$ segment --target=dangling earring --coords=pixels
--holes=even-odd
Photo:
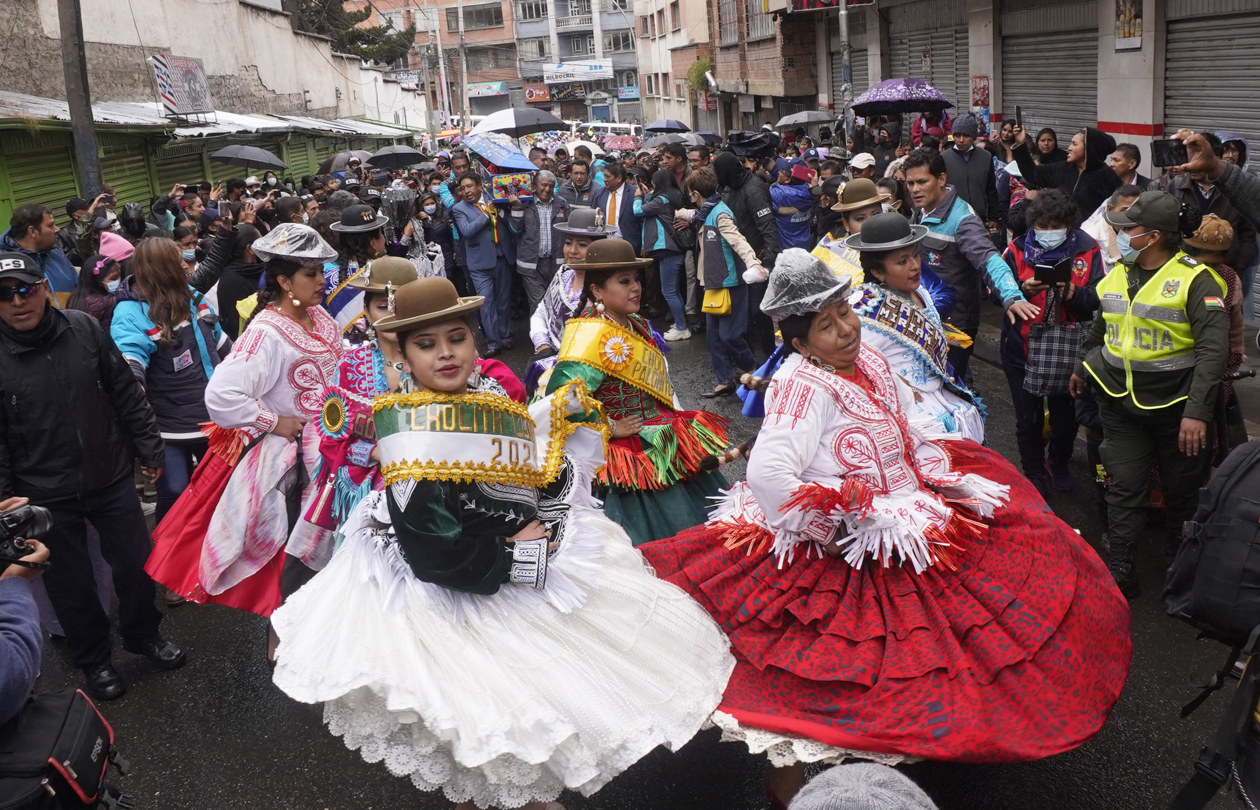
[[[606,307],[602,301],[598,301],[595,306],[596,311],[601,314],[605,313]]]

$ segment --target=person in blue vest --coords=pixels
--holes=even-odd
[[[1182,523],[1193,516],[1211,457],[1211,424],[1228,355],[1229,320],[1225,302],[1228,287],[1214,269],[1181,251],[1181,238],[1195,233],[1202,218],[1196,207],[1183,205],[1169,192],[1144,192],[1127,211],[1108,212],[1107,221],[1119,229],[1117,243],[1122,261],[1096,285],[1101,314],[1083,343],[1069,392],[1078,397],[1088,385],[1098,403],[1103,433],[1100,452],[1110,480],[1107,494],[1111,573],[1125,597],[1134,598],[1141,592],[1134,557],[1145,528],[1151,468],[1158,463],[1165,499],[1168,534],[1164,551],[1167,561],[1179,546]]]
[[[0,234],[0,252],[16,252],[28,256],[40,268],[51,289],[57,306],[64,306],[69,296],[77,288],[78,276],[68,257],[58,245],[59,227],[55,224],[52,210],[42,205],[33,203],[20,206],[12,214],[9,229]]]
[[[710,168],[704,167],[691,173],[687,180],[688,192],[697,209],[691,222],[700,234],[698,271],[706,292],[725,290],[730,297],[720,312],[705,306],[710,357],[717,381],[717,387],[701,396],[711,398],[735,394],[739,371],[753,371],[755,361],[746,337],[748,326],[748,280],[754,278],[758,281],[768,280],[768,273],[758,260],[756,254],[737,226],[731,208],[720,198],[716,173]]]

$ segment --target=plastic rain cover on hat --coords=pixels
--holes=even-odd
[[[328,261],[336,258],[337,252],[313,229],[308,226],[296,223],[282,223],[252,244],[254,254],[265,261],[277,258],[288,259],[304,263],[315,261]]]
[[[850,287],[849,277],[837,278],[823,261],[801,248],[790,248],[779,253],[769,279],[768,286],[760,310],[777,323],[788,317],[818,311],[847,293]]]

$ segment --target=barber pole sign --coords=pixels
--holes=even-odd
[[[181,57],[159,53],[151,58],[157,84],[159,97],[166,117],[184,117],[191,114],[212,113],[214,108],[203,65],[200,59]]]

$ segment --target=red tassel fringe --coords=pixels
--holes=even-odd
[[[208,449],[228,465],[234,467],[244,451],[246,444],[240,430],[232,429],[225,429],[211,422],[200,424],[201,431],[208,439]]]
[[[720,537],[726,549],[734,551],[745,548],[748,556],[767,553],[772,547],[774,540],[773,533],[766,529],[744,519],[736,517],[717,522],[715,526],[721,530]]]
[[[836,511],[865,514],[871,508],[873,501],[873,492],[866,484],[857,479],[849,478],[837,489],[814,483],[805,484],[798,489],[785,504],[785,508],[809,511],[820,511],[826,514]]]

